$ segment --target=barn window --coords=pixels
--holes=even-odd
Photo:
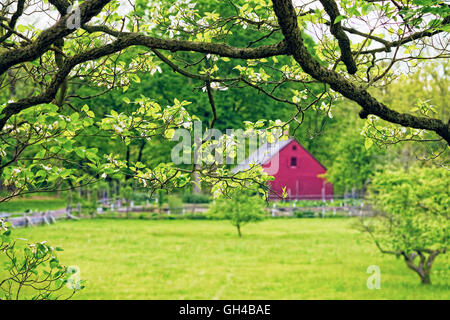
[[[292,148],[293,150],[297,150],[297,148],[295,144]]]
[[[293,167],[297,167],[297,158],[295,157],[291,157],[290,166]]]

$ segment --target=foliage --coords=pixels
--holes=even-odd
[[[99,206],[98,199],[98,185],[94,185],[89,191],[89,207],[90,211],[89,213],[94,216],[96,213]]]
[[[333,151],[333,161],[326,174],[327,180],[333,183],[334,192],[337,194],[343,194],[349,192],[353,189],[360,190],[365,188],[371,176],[376,172],[379,161],[384,151],[376,147],[368,148],[364,141],[364,137],[356,133],[347,132],[346,134],[342,134],[335,143],[335,147]]]
[[[211,201],[209,195],[201,193],[187,193],[183,195],[182,199],[184,203],[198,204],[203,203],[208,203]]]
[[[120,188],[120,194],[121,198],[125,201],[126,211],[126,215],[128,219],[129,216],[129,212],[130,210],[133,193],[133,189],[130,185],[126,185]]]
[[[298,210],[294,212],[294,216],[297,218],[312,218],[316,216],[316,213],[312,211],[298,211]]]
[[[332,201],[312,200],[304,200],[284,201],[280,201],[273,204],[277,207],[300,207],[298,208],[307,207],[330,207],[353,206],[360,206],[363,200],[351,198],[346,198],[344,199],[336,199]]]
[[[170,211],[171,214],[180,214],[182,213],[183,203],[182,199],[177,195],[169,195],[168,198],[168,204]]]
[[[78,291],[84,288],[83,283],[78,279],[73,278],[74,273],[76,272],[76,268],[68,268],[61,265],[56,255],[56,251],[63,251],[58,247],[54,248],[45,241],[36,243],[24,244],[25,239],[15,239],[11,238],[10,224],[0,219],[0,255],[6,259],[3,272],[4,277],[0,278],[0,300],[21,300],[25,299],[42,300],[69,299]],[[66,285],[70,290],[66,290]]]
[[[440,119],[431,113],[423,114],[395,110],[395,106],[383,104],[368,89],[384,85],[396,77],[401,63],[409,67],[426,61],[448,57],[448,49],[441,45],[449,27],[448,8],[443,1],[416,1],[400,6],[390,2],[368,1],[318,1],[293,7],[291,0],[212,1],[200,0],[132,1],[128,4],[115,0],[85,0],[73,14],[67,14],[69,1],[37,1],[38,10],[29,10],[31,3],[20,0],[3,3],[0,10],[4,17],[0,32],[0,180],[10,192],[1,202],[22,194],[60,189],[65,190],[88,185],[104,180],[133,179],[151,192],[162,188],[171,190],[190,185],[192,173],[198,173],[201,184],[213,186],[214,197],[234,189],[264,189],[269,178],[259,168],[233,175],[227,167],[212,160],[199,167],[186,164],[179,166],[166,159],[175,130],[184,127],[191,135],[194,120],[202,120],[208,128],[242,127],[249,134],[262,135],[263,129],[277,129],[276,136],[289,125],[310,137],[321,134],[324,124],[334,117],[338,101],[345,97],[357,103],[361,109],[359,116],[373,121],[375,116],[386,121],[400,131],[407,127],[428,131],[434,139],[450,142],[447,119]],[[211,145],[225,146],[222,153],[233,153],[236,136],[229,135],[217,140],[210,137],[192,148],[204,151]],[[51,15],[55,22],[52,26],[37,23],[26,25],[21,18],[27,11],[34,22]],[[145,160],[145,151],[159,151],[153,159]],[[376,15],[383,23],[373,25],[367,22]],[[151,91],[144,91],[148,77]],[[80,24],[73,24],[76,14]]]
[[[376,218],[361,221],[363,229],[371,235],[379,249],[384,253],[388,253],[403,257],[408,267],[415,271],[421,278],[422,283],[426,284],[431,283],[430,274],[434,259],[440,254],[446,253],[449,244],[450,228],[449,222],[450,202],[448,182],[450,178],[450,174],[448,170],[441,168],[412,168],[409,172],[388,170],[376,175],[370,185],[370,200],[380,213]]]
[[[450,106],[450,94],[448,88],[448,84],[450,73],[450,61],[448,59],[441,61],[435,61],[431,60],[418,66],[412,68],[412,72],[407,75],[403,74],[386,86],[374,90],[374,94],[387,104],[396,106],[396,110],[426,117],[436,117],[444,121],[448,121]],[[445,166],[448,164],[450,150],[445,142],[426,131],[418,129],[398,128],[389,125],[377,117],[371,117],[366,120],[363,132],[365,136],[379,146],[390,145],[389,152],[391,163],[406,169],[419,159]],[[424,139],[427,143],[415,143]]]
[[[64,208],[66,205],[66,200],[57,198],[49,197],[39,197],[35,198],[17,198],[7,202],[0,202],[0,212],[15,213],[22,213],[27,210],[38,211],[55,210]]]
[[[263,200],[259,197],[245,192],[236,193],[232,198],[222,198],[216,199],[214,203],[210,206],[209,213],[212,217],[217,217],[230,220],[231,224],[236,227],[239,237],[241,237],[241,226],[251,222],[256,222],[264,220],[266,213],[264,209],[265,205]]]

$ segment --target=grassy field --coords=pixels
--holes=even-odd
[[[54,198],[50,197],[36,197],[34,198],[19,198],[13,199],[9,201],[0,203],[0,212],[15,213],[22,213],[26,210],[40,211],[53,210],[60,209],[65,207],[67,202],[65,199]]]
[[[79,299],[450,299],[449,255],[437,257],[432,277],[433,285],[428,287],[420,285],[418,276],[408,269],[402,260],[380,254],[372,243],[368,242],[362,234],[352,228],[353,219],[287,219],[269,220],[256,224],[248,225],[243,228],[243,238],[239,239],[234,228],[227,221],[191,221],[98,220],[62,221],[50,226],[14,230],[15,236],[37,241],[48,240],[52,245],[64,247],[64,251],[60,253],[60,260],[67,265],[76,265],[80,267],[83,280],[87,280],[86,288],[74,298]],[[381,290],[369,290],[366,285],[367,269],[371,265],[378,265],[381,269]]]

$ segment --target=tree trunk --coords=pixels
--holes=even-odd
[[[432,265],[437,255],[441,254],[441,250],[435,250],[430,253],[427,259],[423,252],[414,252],[409,255],[403,254],[406,263],[408,267],[416,272],[419,276],[423,285],[431,285],[431,279],[430,277]],[[420,258],[418,265],[414,264],[416,257]]]
[[[144,149],[147,141],[144,139],[143,139],[140,145],[137,159],[137,162],[142,162],[143,152]]]
[[[421,283],[424,285],[431,285],[431,281],[429,272],[424,271],[423,274],[420,274],[421,279]]]
[[[126,164],[128,170],[130,167],[130,145],[127,145],[126,154]],[[127,181],[133,177],[127,173],[125,176],[125,181]]]
[[[201,187],[200,177],[197,171],[194,171],[193,174],[193,181],[196,183],[193,183],[193,190],[192,188],[193,193],[197,194],[201,193]],[[196,170],[200,170],[201,169],[201,165],[196,164],[195,167]]]
[[[242,236],[240,228],[240,227],[239,223],[238,225],[236,225],[239,237],[241,238]]]

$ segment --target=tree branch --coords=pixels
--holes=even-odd
[[[273,7],[283,33],[289,51],[305,72],[317,80],[329,84],[332,89],[340,93],[345,97],[358,103],[362,108],[360,115],[361,118],[365,118],[370,114],[375,115],[387,121],[407,127],[430,130],[435,132],[442,137],[450,144],[450,130],[449,125],[438,119],[418,117],[408,114],[398,112],[389,108],[370,95],[367,91],[348,80],[333,70],[329,70],[321,66],[308,51],[303,41],[302,35],[297,23],[297,19],[293,5],[291,0],[273,0]]]
[[[330,18],[330,31],[333,35],[338,41],[339,46],[341,50],[341,59],[347,67],[347,71],[351,74],[355,74],[357,71],[357,67],[352,54],[350,43],[350,41],[343,29],[340,22],[336,22],[336,18],[340,15],[337,4],[334,0],[320,0],[325,10]]]
[[[0,76],[11,67],[20,63],[32,61],[47,51],[54,42],[70,34],[76,30],[75,28],[69,28],[68,25],[72,15],[65,15],[55,25],[45,30],[30,44],[23,47],[8,51],[4,53],[0,54]],[[80,23],[83,24],[89,21],[93,17],[97,15],[110,0],[91,0],[83,3],[80,7]]]
[[[17,3],[17,7],[16,11],[11,18],[11,19],[8,24],[9,29],[7,33],[4,36],[0,37],[0,43],[4,42],[7,39],[13,34],[15,25],[20,16],[22,15],[24,10],[25,4],[25,0],[19,0]]]

